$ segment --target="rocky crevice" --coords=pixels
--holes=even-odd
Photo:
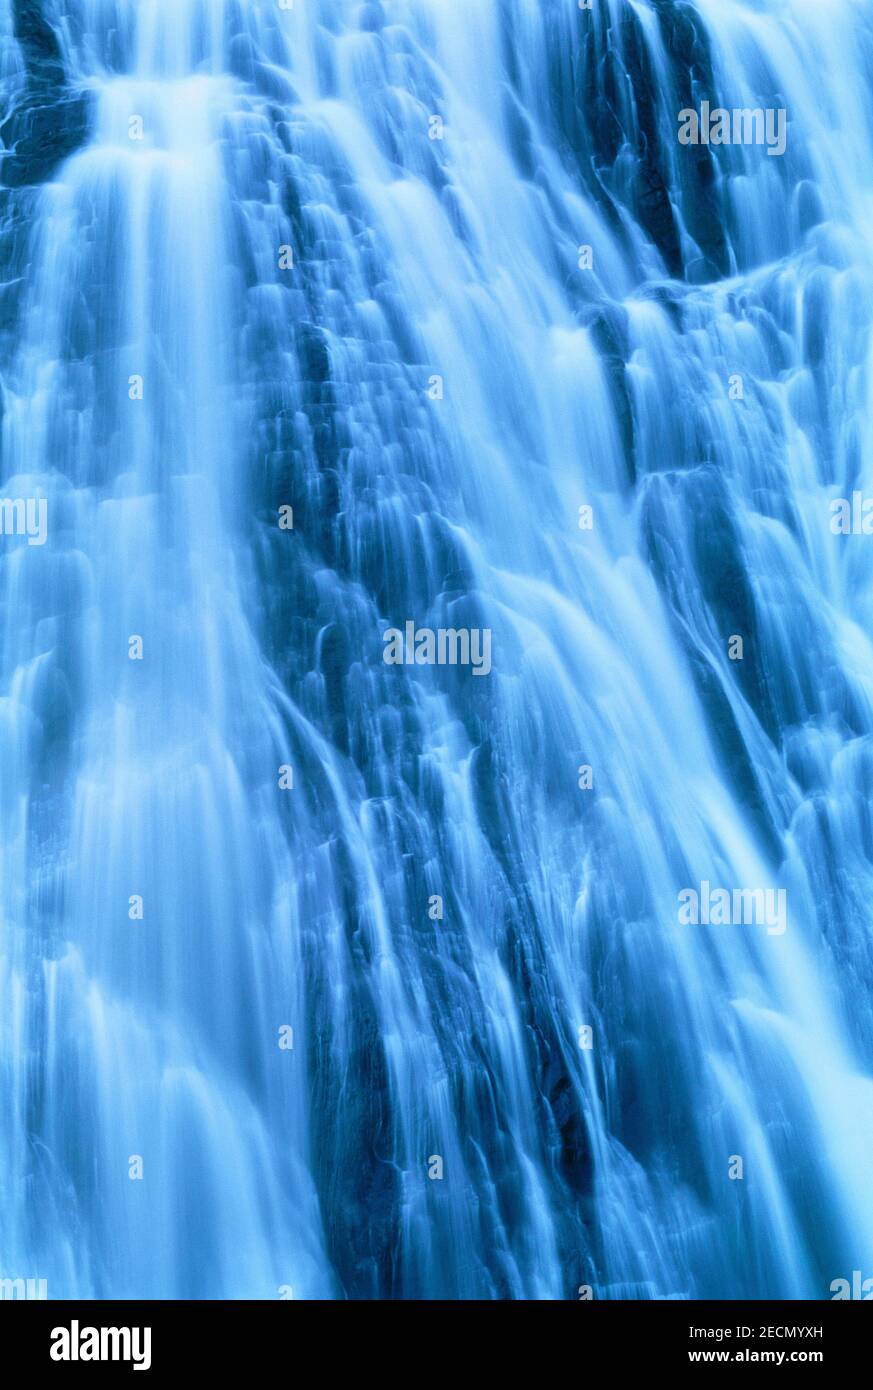
[[[7,188],[17,188],[46,182],[62,162],[86,141],[90,124],[90,95],[71,86],[66,73],[57,36],[45,18],[40,0],[13,0],[14,32],[26,70],[26,80],[0,130],[3,149],[0,155],[0,183]]]

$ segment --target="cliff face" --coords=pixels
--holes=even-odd
[[[25,262],[29,219],[28,212],[37,188],[52,177],[63,161],[85,142],[89,130],[91,94],[74,89],[68,78],[57,36],[44,17],[41,0],[11,0],[12,36],[2,35],[9,47],[17,43],[19,61],[7,60],[12,72],[5,82],[7,99],[0,128],[0,256],[5,270],[0,291],[0,356],[7,357],[4,339],[14,334]],[[0,419],[4,406],[0,395]]]
[[[12,188],[45,182],[61,162],[86,139],[89,122],[89,94],[73,90],[68,82],[57,37],[43,15],[41,0],[13,0],[14,35],[21,51],[26,73],[24,85],[0,129],[4,149],[0,177],[4,186]]]

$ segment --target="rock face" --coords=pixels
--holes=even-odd
[[[0,168],[0,180],[6,188],[15,188],[45,182],[63,160],[84,142],[89,131],[89,94],[72,89],[65,73],[61,51],[56,35],[44,17],[40,0],[14,0],[14,31],[26,69],[26,82],[10,113],[0,128],[4,151]]]

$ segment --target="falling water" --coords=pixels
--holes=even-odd
[[[3,0],[2,498],[46,500],[46,536],[0,536],[0,1276],[46,1278],[51,1298],[578,1298],[828,1298],[832,1279],[873,1268],[873,1218],[866,1182],[873,1145],[873,584],[864,536],[833,534],[830,501],[873,492],[870,302],[873,295],[873,15],[866,0],[591,0],[204,0]],[[680,145],[677,114],[701,104],[785,109],[788,147]],[[785,926],[683,924],[677,895],[703,883],[786,891]],[[493,669],[385,662],[385,632],[406,626],[490,631]]]

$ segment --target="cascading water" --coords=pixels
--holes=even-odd
[[[865,1187],[873,1139],[873,816],[873,591],[865,537],[832,533],[830,500],[872,488],[870,311],[873,282],[873,14],[865,0],[592,0],[294,0],[3,0],[3,499],[46,499],[46,534],[0,536],[0,1068],[0,1276],[45,1278],[51,1298],[578,1298],[828,1298],[831,1280],[873,1266],[873,1219]],[[676,116],[701,102],[787,111],[787,147],[681,145]],[[682,924],[676,895],[704,883],[785,889],[786,926]],[[384,633],[406,626],[491,632],[491,668],[386,662]]]

